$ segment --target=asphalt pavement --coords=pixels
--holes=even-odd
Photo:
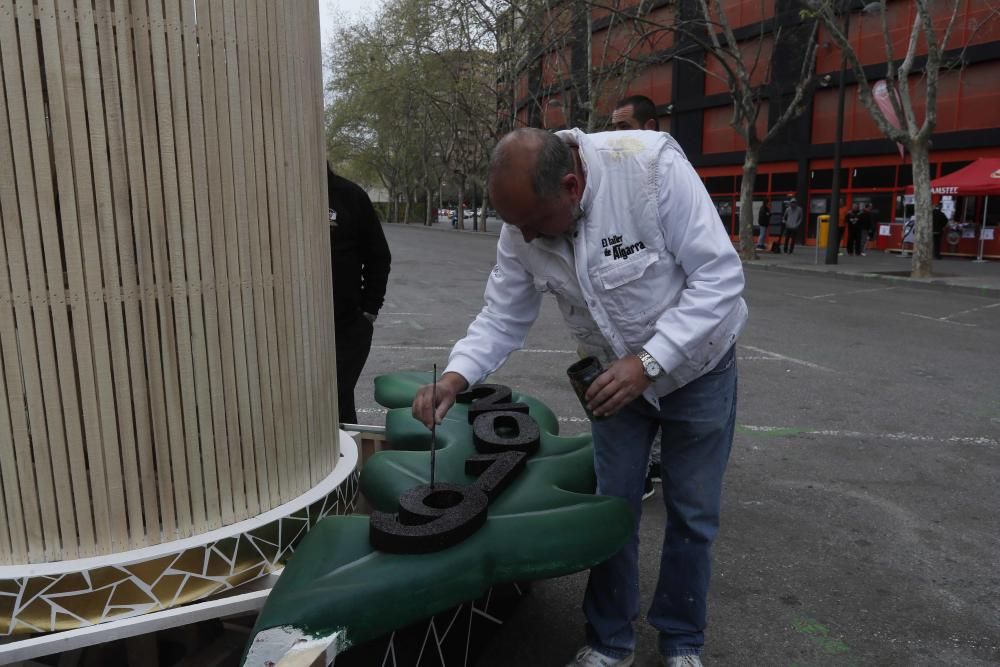
[[[836,266],[813,263],[813,248],[800,248],[791,256],[767,256],[746,266],[749,325],[738,343],[740,386],[737,433],[726,481],[722,532],[716,544],[705,660],[707,666],[779,665],[1000,665],[1000,273],[1000,262],[943,261],[935,264],[936,277],[920,282],[900,276],[909,262],[896,256],[841,257]],[[372,399],[372,377],[393,370],[443,368],[451,344],[461,336],[481,305],[484,282],[494,263],[495,233],[457,232],[440,225],[385,225],[394,258],[389,292],[377,324],[373,349],[356,394],[361,422],[381,425],[384,412]],[[488,648],[480,667],[564,665],[584,638],[580,605],[586,574],[539,582]],[[526,343],[492,378],[540,398],[559,415],[564,434],[588,430],[588,424],[565,379],[565,369],[574,359],[573,346],[553,301],[547,299]],[[645,504],[642,525],[642,590],[647,602],[654,586],[664,515],[661,492]],[[656,633],[640,618],[637,666],[656,665]]]

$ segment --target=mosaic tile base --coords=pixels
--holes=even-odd
[[[327,496],[285,517],[247,532],[172,554],[161,555],[154,559],[51,576],[0,579],[0,635],[20,635],[72,629],[162,610],[198,600],[269,574],[289,557],[301,539],[318,520],[328,515],[353,513],[357,497],[359,472],[355,470]]]

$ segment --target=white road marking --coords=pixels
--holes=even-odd
[[[1000,441],[993,438],[982,436],[955,436],[941,437],[901,432],[877,433],[867,433],[855,431],[822,429],[818,430],[799,430],[791,427],[740,425],[741,430],[765,433],[775,432],[779,434],[787,431],[789,436],[802,435],[807,435],[828,437],[881,439],[914,442],[941,442],[955,444],[966,444],[996,447],[1000,445]]]
[[[866,433],[857,431],[821,429],[815,430],[804,429],[800,430],[793,427],[768,426],[741,424],[737,426],[740,430],[763,433],[774,433],[780,436],[793,437],[802,435],[835,438],[870,439],[920,443],[939,443],[994,447],[1000,447],[1000,441],[994,438],[983,436],[952,436],[942,437],[902,432]],[[357,413],[362,414],[385,415],[387,410],[383,408],[358,408]],[[586,423],[590,420],[585,417],[558,417],[560,423]]]
[[[885,287],[861,289],[843,292],[839,292],[810,296],[804,296],[786,293],[789,296],[809,300],[837,297],[863,293],[894,290],[898,288],[894,286],[890,287]]]
[[[1000,302],[987,305],[962,311],[948,315],[941,319],[947,320],[952,318],[982,310],[998,307],[1000,307]]]
[[[807,361],[798,359],[766,350],[756,347],[748,345],[741,345],[742,348],[768,356],[773,359],[786,361],[792,363],[827,372],[836,373],[835,370]]]
[[[950,320],[945,317],[941,318],[918,314],[904,311],[900,311],[900,314],[933,321],[946,323],[954,325],[969,327],[977,327],[977,325],[969,323],[958,322]]]

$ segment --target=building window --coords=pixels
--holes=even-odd
[[[771,191],[777,193],[782,192],[789,193],[793,193],[797,191],[798,175],[796,172],[787,172],[785,173],[775,173],[771,175]]]
[[[894,188],[896,177],[896,166],[877,166],[875,167],[859,167],[854,169],[852,176],[852,188]]]
[[[727,194],[736,192],[735,183],[735,176],[711,176],[706,178],[706,188],[709,193],[714,194]]]

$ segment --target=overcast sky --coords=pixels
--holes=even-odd
[[[355,20],[371,13],[382,4],[382,0],[318,0],[320,9],[321,30],[323,38],[324,49],[336,28],[338,21],[348,21]]]

